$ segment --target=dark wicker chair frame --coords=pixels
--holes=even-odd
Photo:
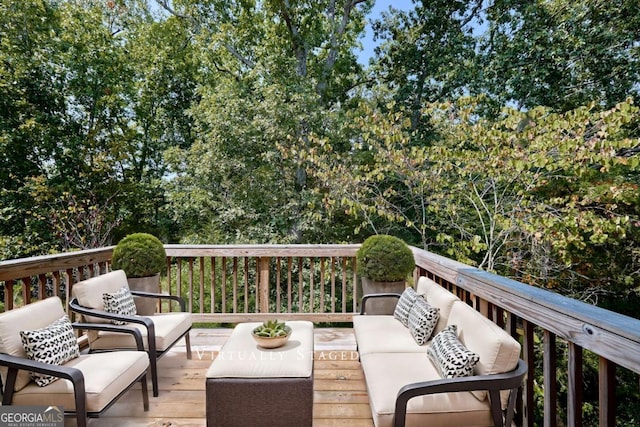
[[[104,311],[81,306],[75,297],[69,302],[69,308],[74,312],[85,315],[101,318],[108,320],[118,320],[143,325],[147,332],[147,338],[148,348],[145,350],[149,353],[151,375],[153,392],[153,396],[157,397],[159,393],[157,361],[173,347],[183,336],[185,340],[188,360],[192,358],[189,332],[190,328],[162,351],[157,349],[156,342],[155,326],[151,318],[146,316],[128,316],[111,313]],[[183,299],[178,296],[156,293],[137,291],[131,290],[131,294],[137,297],[173,300],[179,304],[181,312],[186,312],[186,305]],[[125,325],[121,326],[117,325],[94,323],[90,323],[95,330],[114,330],[113,328],[122,328],[127,326]],[[111,329],[105,329],[107,325]]]

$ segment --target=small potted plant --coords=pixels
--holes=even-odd
[[[277,348],[285,345],[291,334],[292,330],[285,322],[280,322],[277,320],[268,320],[252,330],[252,335],[257,344],[261,347],[266,348]]]
[[[378,293],[402,293],[405,288],[407,278],[415,268],[415,260],[412,251],[404,241],[396,237],[388,235],[374,235],[366,239],[356,253],[357,273],[361,278],[363,295]],[[383,299],[385,300],[367,301],[367,313],[372,314],[392,314],[397,300]]]
[[[164,272],[167,264],[165,247],[158,238],[148,233],[136,233],[125,236],[114,248],[111,263],[114,270],[122,269],[126,273],[130,289],[135,290],[156,293],[160,291],[160,274]],[[149,315],[155,313],[156,301],[150,298],[144,299],[137,298],[136,305],[138,314]]]

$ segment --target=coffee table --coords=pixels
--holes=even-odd
[[[313,411],[313,348],[314,342],[313,323],[306,321],[289,321],[285,323],[292,328],[292,335],[284,346],[273,349],[265,349],[258,346],[251,335],[251,331],[262,323],[242,323],[237,325],[206,373],[206,414],[208,427],[221,426],[227,427],[268,426],[311,426]]]

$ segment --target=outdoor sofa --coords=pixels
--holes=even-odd
[[[517,392],[526,374],[526,366],[520,358],[521,345],[504,330],[450,292],[426,277],[420,277],[415,288],[408,289],[402,295],[392,294],[364,295],[360,315],[354,317],[353,321],[360,359],[365,376],[373,420],[376,427],[405,426],[494,426],[511,425]],[[372,298],[392,296],[399,300],[393,315],[366,315],[366,302]]]

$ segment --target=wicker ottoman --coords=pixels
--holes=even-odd
[[[292,328],[292,335],[284,346],[274,349],[265,349],[258,347],[251,335],[251,330],[261,323],[244,323],[237,325],[206,373],[206,404],[207,426],[241,427],[254,426],[311,426],[313,410],[313,323],[306,321],[291,321],[286,323]]]

